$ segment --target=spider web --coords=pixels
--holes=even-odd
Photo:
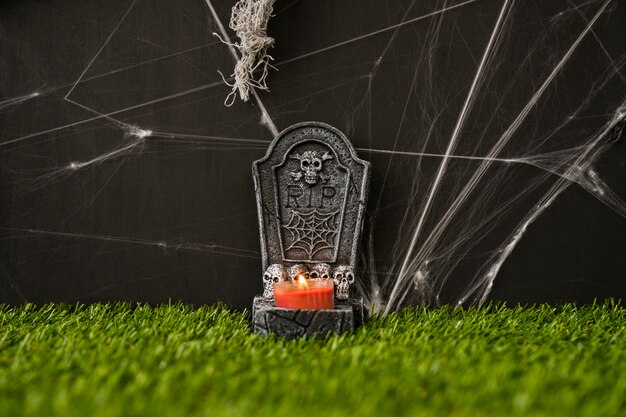
[[[363,238],[362,274],[356,288],[370,310],[393,311],[409,305],[480,304],[492,298],[524,303],[537,300],[593,302],[594,298],[620,297],[625,288],[617,281],[625,261],[619,249],[624,239],[623,143],[616,132],[626,123],[626,52],[619,27],[626,13],[626,2],[617,0],[503,1],[467,0],[400,0],[391,8],[383,1],[360,1],[369,16],[351,13],[352,2],[333,2],[333,12],[317,17],[320,2],[277,2],[272,24],[279,42],[295,30],[325,28],[300,42],[290,41],[274,51],[279,72],[272,77],[271,94],[253,92],[254,105],[238,103],[227,109],[223,103],[228,92],[217,70],[230,72],[238,56],[235,46],[221,44],[211,31],[233,44],[227,24],[231,4],[209,0],[114,0],[106,3],[67,0],[51,13],[45,2],[11,2],[10,10],[0,11],[2,61],[0,83],[0,195],[0,240],[0,302],[142,298],[161,303],[171,295],[163,288],[175,288],[182,300],[200,304],[227,300],[242,309],[250,303],[235,284],[226,291],[198,291],[205,279],[181,285],[180,271],[195,277],[228,278],[247,286],[258,273],[258,236],[249,229],[256,221],[248,164],[261,157],[277,132],[304,119],[325,121],[350,137],[358,153],[375,166]],[[292,214],[280,212],[284,251],[293,242],[284,227]],[[64,285],[51,286],[38,279],[42,271]],[[112,262],[122,274],[110,273]],[[232,268],[237,259],[251,260]],[[134,293],[147,284],[154,289]],[[335,235],[334,255],[341,236]],[[316,252],[316,262],[328,252]],[[56,30],[71,23],[72,30]]]
[[[329,213],[321,213],[315,209],[308,213],[302,213],[292,210],[289,222],[282,226],[290,233],[292,243],[286,250],[298,249],[304,251],[310,261],[319,252],[325,249],[333,249],[335,238],[337,234],[336,217],[340,211]]]

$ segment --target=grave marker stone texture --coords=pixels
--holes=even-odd
[[[333,332],[339,333],[352,330],[363,321],[364,311],[361,300],[351,299],[351,286],[355,280],[356,264],[369,185],[369,163],[358,158],[352,145],[340,131],[326,124],[317,122],[306,122],[291,126],[279,134],[271,144],[265,157],[253,164],[253,171],[259,222],[262,257],[264,294],[254,299],[253,314],[253,329],[261,334],[275,333],[289,337],[323,335]],[[334,278],[336,304],[335,310],[301,311],[281,309],[274,306],[272,288],[275,282],[291,279],[290,271],[300,271],[312,278]]]

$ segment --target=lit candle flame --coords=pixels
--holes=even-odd
[[[306,278],[303,274],[300,274],[297,276],[298,280],[298,284],[300,287],[301,288],[308,288],[308,284]]]

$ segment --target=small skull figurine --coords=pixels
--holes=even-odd
[[[350,292],[350,286],[354,283],[355,279],[354,275],[353,270],[350,266],[345,265],[337,266],[333,272],[333,279],[335,287],[335,295],[336,299],[341,300],[345,300],[349,298]]]
[[[279,282],[286,281],[289,279],[287,272],[287,268],[280,264],[271,264],[267,269],[263,277],[263,284],[264,288],[263,297],[270,299],[274,298],[273,292],[273,288],[274,284]]]
[[[306,265],[302,264],[298,264],[291,266],[289,269],[289,279],[292,280],[297,280],[299,275],[303,275],[305,278],[309,278],[309,271]]]
[[[317,263],[311,268],[310,277],[312,279],[329,279],[331,276],[331,267],[329,264],[323,263]]]

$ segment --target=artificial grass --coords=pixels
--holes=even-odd
[[[230,311],[222,305],[195,309],[181,304],[155,307],[120,304],[81,306],[60,305],[0,307],[0,415],[7,416],[298,416],[400,416],[404,415],[425,416],[609,416],[626,415],[626,314],[618,303],[608,302],[601,305],[578,307],[570,305],[509,308],[502,305],[465,309],[409,309],[384,317],[375,317],[354,334],[320,340],[283,340],[275,337],[263,338],[251,333],[247,314]]]

